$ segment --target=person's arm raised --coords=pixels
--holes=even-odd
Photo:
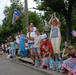
[[[55,11],[54,13],[54,17],[57,21],[58,23],[58,27],[62,26],[61,25],[60,20],[57,18],[56,13]]]
[[[63,51],[62,57],[64,57],[68,56],[69,53],[66,53],[65,55],[66,48],[64,48]]]
[[[53,13],[52,16],[48,23],[50,26],[51,26],[53,18]]]

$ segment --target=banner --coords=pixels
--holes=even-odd
[[[15,9],[13,13],[12,25],[14,23],[15,23],[16,20],[20,17],[21,13],[17,10]]]

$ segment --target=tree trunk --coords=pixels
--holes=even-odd
[[[72,39],[72,35],[71,31],[72,33],[71,21],[71,15],[67,15],[66,17],[65,15],[66,23],[66,38],[67,42],[68,40],[72,41],[70,42],[73,43]]]

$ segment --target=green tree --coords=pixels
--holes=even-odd
[[[29,14],[29,23],[32,23],[30,22],[34,23],[35,28],[36,27],[41,31],[43,31],[43,25],[44,27],[43,22],[41,16],[39,15],[35,12],[32,12],[30,10],[28,16]]]
[[[24,18],[21,18],[25,15],[22,15],[23,13],[22,8],[23,10],[23,4],[22,6],[21,2],[18,1],[20,0],[11,0],[11,6],[10,7],[6,7],[4,11],[5,17],[4,21],[3,19],[3,23],[2,27],[8,27],[9,29],[10,31],[11,29],[10,33],[14,34],[14,33],[22,30],[22,19]],[[12,25],[12,21],[13,13],[14,9],[16,9],[20,11],[21,13],[21,14],[20,18]]]
[[[41,5],[40,5],[37,7],[41,10],[50,11],[54,11],[59,13],[63,15],[66,21],[66,27],[67,37],[67,41],[68,39],[72,40],[72,34],[71,36],[72,27],[71,22],[73,9],[74,11],[76,7],[76,0],[40,0],[42,1]],[[34,0],[36,1],[38,0]]]
[[[17,0],[13,0],[15,1],[11,0],[11,6],[9,7],[6,6],[4,11],[5,17],[3,21],[3,24],[0,28],[0,38],[2,42],[9,36],[12,35],[13,37],[14,33],[15,33],[22,30],[23,26],[22,28],[21,22],[22,24],[22,19],[23,15],[19,16],[22,18],[19,18],[16,22],[16,24],[15,22],[13,26],[12,23],[13,11],[14,9],[18,9],[21,13],[22,14],[23,13],[22,8],[23,10],[23,5],[21,4],[22,3]]]
[[[0,42],[2,42],[11,35],[12,36],[19,31],[19,32],[22,31],[26,33],[26,29],[25,16],[25,11],[23,6],[19,0],[11,0],[11,6],[9,7],[5,7],[4,13],[5,15],[5,17],[3,21],[3,25],[1,26],[0,27],[0,40],[1,38]],[[32,22],[33,22],[36,27],[40,30],[42,30],[42,20],[40,16],[35,12],[30,12],[29,10],[29,23]],[[18,9],[16,10],[20,11],[21,15],[19,19],[18,17],[18,19],[12,26],[12,21],[13,13],[14,9]]]

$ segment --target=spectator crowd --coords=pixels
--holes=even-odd
[[[64,47],[62,51],[59,51],[59,57],[57,57],[57,53],[55,53],[53,46],[53,45],[49,39],[49,35],[48,35],[44,32],[41,33],[36,27],[34,27],[33,23],[29,23],[31,24],[26,28],[27,32],[25,35],[22,31],[15,34],[13,38],[11,36],[9,37],[5,40],[5,44],[2,43],[1,47],[0,54],[4,54],[5,52],[7,54],[7,58],[13,58],[13,60],[16,60],[16,55],[20,55],[22,57],[20,58],[31,57],[32,61],[32,67],[33,65],[36,69],[36,67],[45,68],[49,68],[51,70],[59,71],[61,73],[68,73],[68,75],[76,75],[76,54],[74,50],[73,46],[68,46],[68,44],[66,40],[64,43]],[[65,57],[69,57],[68,58],[64,60]]]

